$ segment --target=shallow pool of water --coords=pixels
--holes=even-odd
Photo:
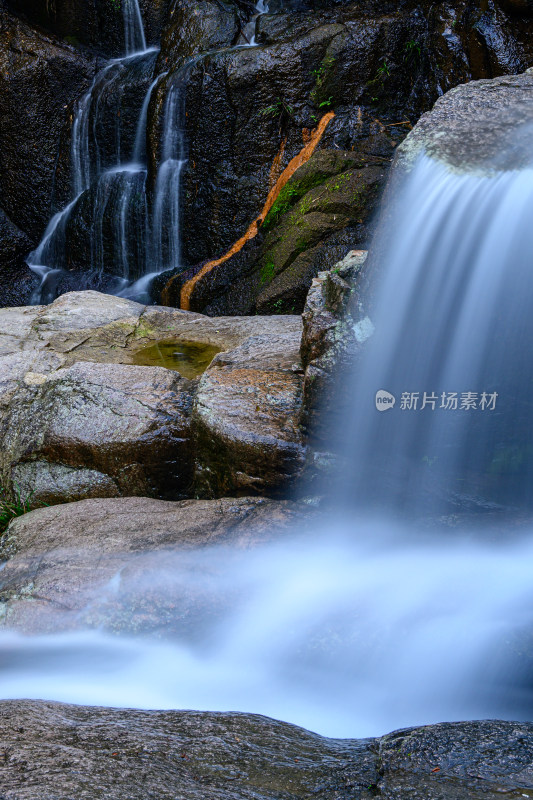
[[[132,356],[132,363],[136,365],[149,366],[159,366],[176,371],[185,377],[190,379],[198,377],[207,369],[214,357],[221,349],[213,345],[199,342],[180,340],[162,341],[150,344],[135,352]]]

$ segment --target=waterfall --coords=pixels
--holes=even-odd
[[[152,77],[157,48],[147,48],[138,0],[124,0],[121,5],[123,10],[126,56],[110,60],[95,77],[89,89],[75,105],[71,141],[72,200],[50,220],[40,244],[29,257],[28,265],[42,280],[32,302],[49,302],[59,293],[73,286],[77,288],[96,286],[112,293],[122,293],[140,300],[148,300],[147,291],[153,276],[166,268],[180,266],[180,178],[185,159],[185,148],[183,131],[184,105],[180,71],[169,80],[164,106],[161,152],[152,197],[148,198],[147,185],[148,174],[146,141],[149,105],[154,93],[168,73]],[[137,108],[137,118],[134,127],[126,117],[135,113],[136,88],[143,85],[147,86]],[[130,142],[130,130],[136,131]]]
[[[180,212],[180,180],[182,168],[186,162],[185,155],[185,140],[182,128],[175,121],[184,118],[183,95],[182,86],[173,82],[167,92],[164,111],[161,161],[158,171],[155,190],[153,231],[153,264],[165,264],[168,269],[177,268],[180,264],[179,216]]]
[[[130,54],[136,52],[146,50],[146,42],[143,23],[138,0],[121,0],[123,13],[125,49],[126,54]]]
[[[351,466],[343,486],[344,496],[361,498],[373,495],[378,504],[396,504],[415,512],[424,508],[444,511],[496,509],[529,501],[533,468],[533,395],[533,282],[531,278],[533,243],[529,219],[533,206],[533,168],[512,172],[490,172],[481,175],[457,174],[424,156],[417,164],[390,213],[390,234],[384,237],[379,261],[375,303],[370,313],[375,333],[369,341],[352,386],[353,412],[347,450]],[[380,413],[376,408],[376,395],[381,389],[397,400]]]
[[[371,736],[402,727],[450,720],[484,718],[530,719],[533,712],[530,642],[533,625],[533,530],[520,505],[529,502],[532,452],[533,289],[532,170],[464,175],[422,156],[386,213],[387,225],[373,248],[375,279],[363,329],[372,333],[352,378],[353,407],[341,426],[350,467],[338,475],[337,514],[323,517],[317,526],[249,551],[223,546],[194,551],[135,556],[134,569],[123,568],[107,585],[97,585],[83,610],[50,609],[50,627],[68,632],[28,639],[14,633],[2,633],[2,697],[36,697],[79,703],[260,712],[333,736]],[[113,618],[94,631],[83,627],[105,617],[107,608],[144,608],[147,592],[153,608],[174,609],[156,628],[157,637],[113,637]],[[180,136],[164,143],[162,165],[180,161]],[[183,620],[174,610],[184,605],[193,615]],[[169,91],[166,109],[174,108],[178,96]],[[375,501],[371,512],[362,509],[370,493]]]

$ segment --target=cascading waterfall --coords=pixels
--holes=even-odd
[[[63,210],[53,216],[38,247],[28,258],[28,265],[40,278],[40,284],[32,299],[32,303],[48,303],[64,291],[90,287],[144,302],[151,302],[149,289],[156,274],[181,267],[181,235],[180,218],[181,178],[186,159],[184,94],[187,72],[196,59],[191,59],[171,76],[165,71],[153,79],[153,69],[157,48],[147,48],[138,0],[125,0],[121,3],[124,23],[125,56],[110,61],[96,76],[90,88],[75,106],[71,137],[72,199]],[[148,181],[147,126],[150,101],[162,83],[166,83],[160,147],[155,179]],[[256,46],[254,34],[257,18],[269,10],[264,0],[260,0],[242,38],[244,46]],[[125,134],[127,112],[137,115],[134,140],[130,142]],[[129,97],[135,84],[146,85],[142,101]],[[124,95],[129,101],[113,106]]]
[[[318,529],[249,551],[220,547],[190,553],[147,554],[104,586],[97,586],[83,612],[50,611],[51,628],[70,632],[26,638],[14,633],[2,633],[2,697],[37,697],[81,703],[262,712],[333,736],[367,736],[409,725],[468,718],[531,718],[533,664],[528,646],[533,628],[533,530],[525,512],[500,514],[489,531],[473,527],[471,517],[442,513],[444,493],[457,500],[459,508],[487,509],[481,500],[487,485],[502,477],[505,490],[499,508],[522,503],[530,485],[533,283],[530,279],[533,249],[529,207],[533,204],[532,171],[460,175],[424,156],[407,179],[385,233],[374,304],[358,333],[372,334],[354,374],[352,412],[342,425],[351,447],[348,477],[339,476],[339,515],[324,517]],[[194,608],[193,618],[181,627],[179,614],[171,631],[167,617],[144,637],[117,638],[104,627],[89,631],[84,623],[105,618],[106,609],[140,607],[147,591],[154,605]],[[351,494],[359,498],[377,483],[380,513],[354,512]],[[386,399],[396,395],[396,405],[384,413],[376,409],[376,394]],[[401,523],[400,508],[423,515]]]
[[[345,497],[356,498],[358,505],[371,495],[381,507],[385,502],[417,512],[495,510],[529,501],[533,474],[533,441],[531,437],[533,418],[533,282],[531,278],[533,247],[529,219],[533,203],[533,169],[482,174],[456,174],[426,158],[420,158],[395,209],[391,211],[390,230],[403,232],[386,239],[382,259],[386,266],[368,326],[376,328],[352,386],[354,408],[363,410],[352,416],[350,434],[345,430],[350,465],[341,485]],[[376,393],[382,390],[396,398],[395,404],[381,403],[382,413],[376,412]]]
[[[147,126],[149,105],[154,92],[169,73],[165,72],[152,79],[157,48],[147,48],[137,0],[122,2],[126,55],[110,61],[96,76],[90,88],[75,106],[71,137],[72,201],[52,218],[38,247],[30,256],[28,262],[31,269],[41,277],[41,284],[32,302],[49,302],[66,288],[84,288],[88,285],[113,293],[148,300],[146,291],[154,275],[167,268],[179,266],[180,250],[179,212],[181,171],[185,161],[185,149],[181,118],[184,114],[180,70],[170,79],[165,100],[161,150],[153,197],[147,198]],[[146,86],[141,99],[138,90]],[[129,133],[133,128],[135,132],[133,139]]]
[[[123,11],[124,29],[125,51],[128,54],[146,50],[146,42],[142,17],[139,5],[137,0],[121,0]]]

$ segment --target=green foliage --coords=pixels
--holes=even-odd
[[[0,486],[0,533],[4,532],[12,520],[30,511],[32,507],[31,503],[34,491],[23,497],[19,488],[16,484],[13,493],[13,499],[9,499],[5,489]]]
[[[315,78],[316,83],[316,87],[322,86],[325,81],[328,72],[333,66],[335,62],[335,57],[330,55],[324,58],[317,69],[313,70],[312,74]]]
[[[338,191],[343,188],[347,181],[349,181],[352,175],[351,170],[346,172],[342,173],[337,176],[334,183],[330,183],[327,188],[329,192]]]
[[[421,60],[422,52],[422,48],[419,42],[415,40],[410,40],[405,43],[404,49],[404,60],[409,63],[415,62],[419,62]]]
[[[273,118],[280,117],[285,114],[291,117],[294,115],[294,109],[284,99],[280,97],[270,106],[264,108],[259,111],[259,115]]]
[[[381,66],[377,69],[376,76],[375,80],[380,80],[383,82],[385,78],[390,76],[391,72],[390,71],[390,66],[387,59],[383,59]]]
[[[310,94],[311,101],[319,108],[330,108],[332,105],[332,97],[324,98],[321,89],[325,86],[328,76],[332,69],[336,60],[334,56],[326,55],[318,67],[312,71],[311,75],[315,77],[315,84]]]
[[[109,0],[110,3],[112,7],[115,11],[120,11],[122,7],[122,0]]]
[[[304,193],[296,186],[286,185],[282,190],[269,212],[264,222],[262,227],[265,232],[269,231],[278,223],[280,219],[294,204]]]

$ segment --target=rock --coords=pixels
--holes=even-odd
[[[0,702],[0,746],[6,755],[1,767],[2,789],[11,800],[69,800],[74,797],[97,800],[105,796],[109,800],[145,800],[148,796],[168,800],[203,800],[207,797],[219,800],[294,800],[320,796],[321,800],[369,800],[377,795],[385,800],[497,800],[503,795],[528,797],[532,787],[533,725],[498,721],[450,723],[401,731],[377,739],[355,740],[328,739],[295,726],[251,714],[180,711],[143,711],[80,707],[51,702],[22,700]]]
[[[199,610],[205,614],[205,596],[209,591],[208,580],[203,588],[165,582],[164,576],[169,567],[179,570],[186,551],[230,542],[235,549],[247,548],[288,533],[296,526],[312,519],[315,513],[307,506],[289,502],[254,498],[168,502],[144,498],[129,497],[120,499],[97,499],[38,509],[14,520],[0,541],[0,560],[9,559],[0,573],[0,625],[28,633],[38,633],[86,627],[119,631],[151,633],[164,626],[165,635],[183,633],[194,623]],[[113,577],[120,573],[120,592],[113,584]]]
[[[298,424],[301,406],[303,376],[299,359],[300,321],[293,317],[277,317],[285,322],[279,333],[253,336],[229,353],[219,354],[201,378],[196,395],[193,416],[195,428],[196,463],[196,488],[203,496],[221,496],[257,491],[261,493],[285,492],[303,467],[305,452],[303,436]]]
[[[398,731],[379,739],[379,753],[382,765],[382,773],[379,782],[380,796],[392,800],[403,800],[408,797],[413,800],[479,800],[504,796],[520,796],[520,786],[527,798],[533,784],[533,726],[529,723],[492,721],[446,723]]]
[[[531,167],[530,131],[533,124],[533,111],[530,101],[533,84],[533,75],[529,71],[524,74],[477,81],[456,87],[439,99],[432,110],[424,115],[399,149],[396,167],[401,171],[409,170],[422,152],[443,162],[453,169],[461,172],[505,170]]]
[[[110,800],[157,798],[161,800],[207,800],[250,800],[256,798],[293,800],[315,796],[328,800],[372,797],[368,789],[375,777],[375,760],[369,742],[330,740],[296,727],[257,715],[186,712],[144,712],[81,708],[54,703],[23,701],[0,702],[0,747],[10,755],[1,768],[3,790],[13,799],[65,800],[76,797],[92,800],[105,796]]]
[[[0,310],[0,435],[3,445],[0,455],[0,484],[10,490],[16,484],[24,497],[32,493],[33,503],[57,503],[93,497],[140,495],[172,499],[190,496],[191,492],[210,497],[232,492],[269,494],[284,491],[301,470],[305,449],[299,425],[303,376],[299,363],[300,317],[211,318],[161,307],[146,307],[125,299],[88,292],[65,294],[48,307]],[[136,364],[138,353],[150,345],[169,342],[212,346],[205,373],[200,379],[195,371],[186,378],[156,358]],[[216,350],[223,351],[209,364]]]
[[[154,367],[78,362],[72,366],[50,373],[42,384],[28,383],[18,393],[17,402],[4,422],[2,468],[25,497],[34,491],[33,501],[50,503],[76,500],[84,497],[140,495],[167,497],[187,497],[192,477],[192,458],[189,416],[192,403],[192,388],[189,381],[172,371]]]
[[[342,420],[349,417],[351,398],[351,376],[361,347],[373,331],[371,320],[365,316],[356,291],[357,281],[367,256],[366,251],[352,251],[329,272],[321,272],[313,282],[303,314],[303,332],[301,348],[301,356],[305,371],[303,413],[303,422],[318,450],[324,447],[335,449],[335,437],[342,436],[343,427]]]
[[[171,10],[168,24],[163,32],[161,43],[161,68],[163,69],[170,59],[175,64],[188,57],[207,51],[231,46],[237,39],[241,24],[238,13],[238,9],[230,4],[222,5],[208,0],[192,3],[187,0],[175,0]]]
[[[27,267],[25,259],[33,247],[28,237],[14,225],[4,212],[0,208],[0,306],[13,306],[22,305],[30,301],[32,292],[38,283],[38,279]]]
[[[68,198],[54,197],[54,175],[61,133],[74,100],[89,86],[94,68],[94,61],[70,47],[34,30],[0,9],[0,196],[3,210],[15,225],[37,243],[51,215],[53,201],[62,204]]]

